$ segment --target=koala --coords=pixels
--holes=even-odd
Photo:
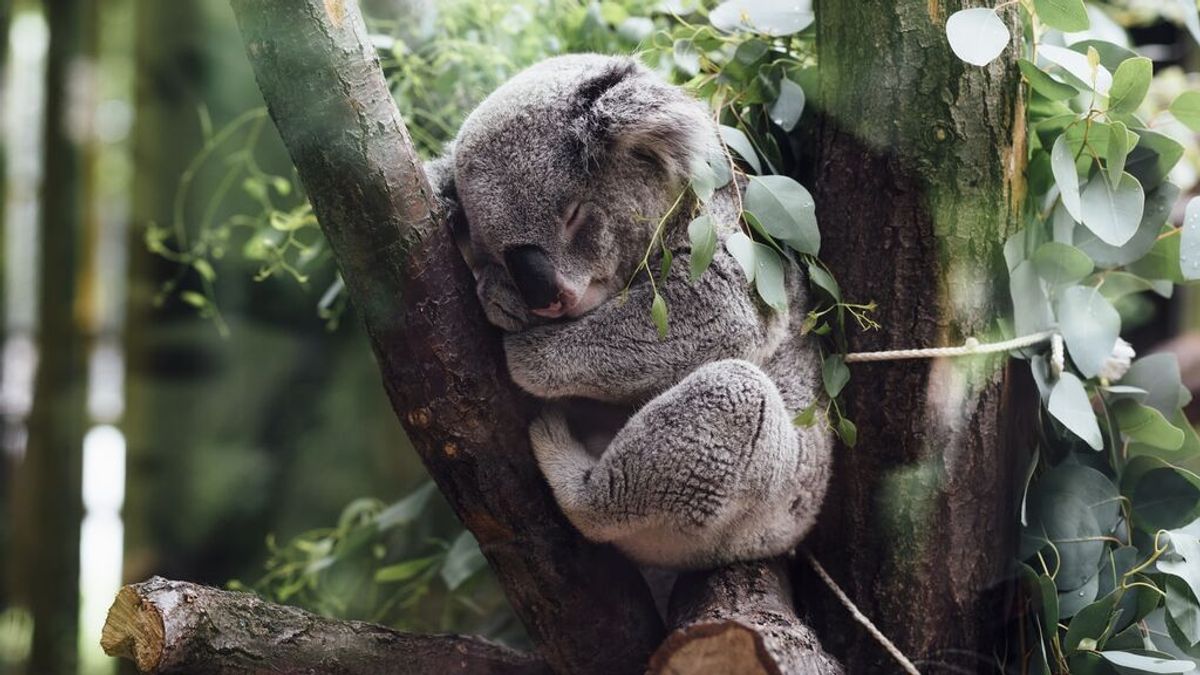
[[[643,566],[693,570],[790,552],[813,524],[825,495],[831,464],[832,441],[829,429],[794,427],[792,417],[818,397],[821,354],[800,331],[807,299],[800,267],[788,261],[789,311],[775,311],[764,304],[723,242],[739,227],[733,184],[702,205],[687,190],[692,167],[707,157],[725,157],[715,123],[703,105],[632,59],[588,54],[551,58],[520,73],[489,96],[468,116],[450,149],[426,168],[445,207],[488,320],[501,330],[509,371],[516,384],[545,403],[529,432],[535,457],[563,512],[587,539],[611,543]],[[657,288],[669,307],[669,332],[661,339],[649,315],[654,293],[645,271],[636,274],[660,223],[674,262]],[[688,222],[704,208],[718,225],[719,244],[709,269],[694,282],[689,279]],[[579,400],[621,411],[600,435],[565,414]],[[658,274],[661,252],[650,255],[650,269]]]

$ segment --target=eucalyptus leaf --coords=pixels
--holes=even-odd
[[[1109,92],[1109,112],[1115,114],[1130,114],[1135,112],[1149,90],[1153,69],[1151,60],[1143,56],[1123,61],[1114,73],[1112,86]]]
[[[1113,122],[1108,129],[1108,142],[1105,157],[1105,171],[1111,187],[1119,187],[1129,149],[1128,143],[1129,133],[1126,126],[1120,122]]]
[[[1034,91],[1051,100],[1060,101],[1072,99],[1079,94],[1079,90],[1069,84],[1060,81],[1038,67],[1032,62],[1025,59],[1018,59],[1018,67]]]
[[[1054,143],[1051,152],[1051,166],[1055,181],[1060,191],[1062,203],[1072,218],[1078,222],[1082,221],[1082,206],[1078,174],[1076,169],[1074,156],[1070,149],[1065,135],[1060,135]]]
[[[1047,329],[1053,325],[1054,318],[1050,303],[1045,293],[1032,261],[1021,261],[1011,273],[1009,283],[1014,313],[1014,329],[1017,335],[1030,335]]]
[[[691,251],[690,262],[690,279],[693,283],[705,272],[711,263],[715,254],[718,239],[715,227],[709,214],[703,214],[689,222],[688,231]]]
[[[1174,623],[1176,628],[1184,639],[1187,647],[1193,647],[1200,643],[1200,604],[1197,600],[1195,595],[1184,581],[1178,578],[1164,577],[1165,595],[1164,603],[1166,611]]]
[[[1112,85],[1113,75],[1102,65],[1092,66],[1087,56],[1067,48],[1044,44],[1039,46],[1038,51],[1039,58],[1059,68],[1062,73],[1075,83],[1103,95],[1107,96]]]
[[[1103,449],[1103,440],[1097,420],[1083,385],[1077,377],[1065,371],[1052,389],[1047,405],[1048,412],[1072,433],[1084,441],[1095,450]]]
[[[1073,242],[1075,246],[1091,257],[1096,266],[1102,268],[1112,268],[1127,265],[1140,259],[1154,248],[1164,223],[1168,220],[1173,206],[1178,199],[1180,193],[1179,188],[1167,182],[1147,195],[1142,218],[1134,235],[1122,246],[1112,246],[1105,243],[1083,226],[1074,227]]]
[[[651,310],[651,317],[657,331],[659,338],[663,339],[667,336],[669,328],[668,323],[668,311],[666,303],[663,297],[655,291],[652,303]]]
[[[1180,237],[1180,272],[1185,280],[1193,280],[1200,279],[1200,197],[1193,197],[1187,204]]]
[[[808,277],[810,282],[827,293],[834,302],[841,302],[842,299],[840,287],[834,278],[827,272],[817,264],[808,261],[807,267]]]
[[[1171,546],[1171,550],[1158,560],[1157,567],[1160,572],[1176,577],[1185,584],[1195,598],[1200,598],[1200,539],[1193,535],[1178,530],[1174,530],[1167,533]]]
[[[449,590],[454,591],[466,581],[486,566],[486,561],[474,536],[468,531],[463,531],[455,540],[448,551],[439,574]]]
[[[1098,375],[1113,352],[1120,329],[1120,316],[1099,291],[1092,287],[1074,286],[1062,292],[1057,307],[1059,326],[1072,361],[1084,376],[1090,378]]]
[[[1079,32],[1085,30],[1091,25],[1082,0],[1034,0],[1033,4],[1035,13],[1046,25],[1064,32]]]
[[[776,175],[751,177],[744,196],[744,209],[753,213],[772,236],[785,242],[799,252],[817,255],[820,247],[820,237],[815,215],[815,207],[812,197],[802,185],[788,177]]]
[[[1184,432],[1172,425],[1162,413],[1151,407],[1142,405],[1131,399],[1118,400],[1113,406],[1112,412],[1122,434],[1141,443],[1168,450],[1175,450],[1181,447],[1184,441]]]
[[[1085,226],[1104,242],[1114,246],[1122,246],[1133,237],[1142,218],[1145,201],[1142,187],[1132,175],[1124,173],[1115,188],[1108,180],[1094,179],[1088,182],[1081,195],[1081,222]]]
[[[829,397],[836,398],[850,379],[850,373],[841,354],[832,354],[824,358],[822,369],[822,379],[825,390]]]
[[[1084,608],[1076,614],[1068,626],[1068,630],[1063,640],[1063,650],[1068,653],[1077,650],[1084,639],[1090,639],[1095,643],[1100,643],[1105,636],[1115,604],[1116,599],[1115,595],[1111,594]]]
[[[1100,656],[1123,671],[1142,673],[1183,673],[1190,672],[1195,669],[1195,664],[1187,661],[1144,655],[1126,651],[1102,651]]]
[[[1174,353],[1154,353],[1134,361],[1125,375],[1120,381],[1124,385],[1139,388],[1146,391],[1147,395],[1143,403],[1155,409],[1165,416],[1172,417],[1182,404],[1180,397],[1181,374],[1178,360]]]
[[[709,20],[714,27],[726,32],[740,32],[747,31],[774,37],[790,35],[799,32],[809,26],[815,20],[811,9],[798,2],[782,3],[777,0],[728,0],[715,7],[709,14]]]
[[[1093,268],[1091,259],[1085,254],[1072,246],[1056,242],[1047,242],[1038,248],[1031,259],[1039,276],[1053,286],[1068,284],[1076,282],[1084,278],[1092,272]]]
[[[783,263],[778,253],[769,246],[753,241],[755,266],[754,279],[758,295],[770,306],[777,311],[787,310],[788,302],[784,277]]]
[[[985,66],[999,56],[1011,41],[1011,35],[1004,22],[992,8],[972,8],[958,11],[951,14],[946,23],[946,32],[951,49],[958,58],[972,65]]]
[[[1162,530],[1171,530],[1190,523],[1200,515],[1200,478],[1195,474],[1154,456],[1140,455],[1131,458],[1124,469],[1121,479],[1121,492],[1129,497],[1135,525],[1144,531],[1152,533]]]
[[[1140,183],[1145,190],[1152,190],[1160,185],[1183,155],[1184,147],[1173,139],[1163,134],[1146,129],[1133,129],[1140,137],[1138,144],[1130,151],[1126,164],[1126,172],[1133,175]]]
[[[754,279],[756,267],[754,242],[742,231],[736,231],[725,240],[725,248],[737,262],[750,281]]]
[[[1173,116],[1193,131],[1200,131],[1200,91],[1184,91],[1168,107]]]
[[[780,81],[780,91],[779,95],[769,109],[769,115],[772,121],[785,131],[790,132],[794,129],[801,116],[805,106],[806,99],[804,90],[797,84],[789,79],[785,78]]]
[[[752,144],[746,135],[739,129],[725,125],[720,125],[719,130],[721,138],[725,145],[734,151],[758,174],[762,172],[761,164]]]

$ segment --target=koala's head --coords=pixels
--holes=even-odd
[[[460,246],[476,278],[478,293],[491,323],[514,332],[535,323],[583,315],[623,289],[645,253],[656,225],[683,190],[693,162],[719,148],[715,126],[702,105],[629,58],[574,54],[547,60],[519,74],[487,98],[465,121],[453,149],[455,188],[468,231],[459,233]]]

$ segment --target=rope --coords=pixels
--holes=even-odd
[[[974,337],[968,338],[962,346],[915,349],[893,350],[851,353],[846,355],[845,362],[849,363],[860,362],[872,362],[911,359],[968,356],[1004,352],[1035,345],[1050,339],[1057,334],[1053,331],[1042,332],[995,343],[981,343]]]
[[[807,548],[801,548],[803,555],[819,576],[858,623],[864,627],[868,632],[892,657],[908,675],[920,675],[920,671],[866,616],[862,614],[854,604]]]

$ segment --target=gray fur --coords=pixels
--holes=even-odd
[[[699,207],[687,198],[666,224],[666,244],[675,257],[670,273],[657,287],[669,306],[670,331],[660,340],[648,313],[653,295],[644,273],[621,295],[645,253],[655,226],[685,188],[691,163],[720,149],[715,126],[704,107],[630,59],[592,55],[552,58],[518,75],[490,96],[465,122],[451,153],[428,166],[433,184],[450,209],[459,244],[477,280],[477,290],[490,321],[502,329],[510,373],[518,385],[548,403],[529,431],[536,457],[564,512],[587,538],[613,543],[640,563],[677,568],[694,568],[777,555],[792,549],[810,528],[822,503],[830,469],[832,444],[828,430],[794,428],[791,417],[815,399],[820,381],[818,352],[798,331],[806,304],[799,267],[789,267],[790,312],[767,309],[722,243],[737,228],[731,188],[719,192],[706,208],[719,225],[720,243],[710,269],[694,284],[688,280],[690,249],[685,227]],[[546,320],[528,312],[504,265],[504,249],[522,245],[543,246],[565,283],[578,290],[584,301],[564,319]],[[597,457],[572,431],[560,403],[573,397],[626,405],[632,414]],[[565,215],[579,202],[588,214],[572,235],[564,232]]]

